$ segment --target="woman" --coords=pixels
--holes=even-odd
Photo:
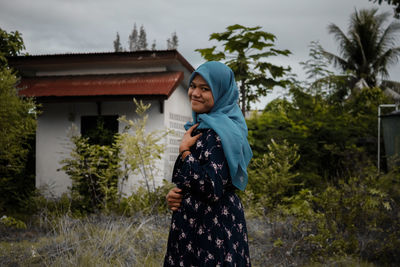
[[[179,150],[180,154],[174,166],[172,181],[178,186],[170,191],[166,197],[169,207],[173,212],[166,256],[164,262],[164,266],[250,266],[250,260],[247,239],[247,232],[243,208],[239,198],[235,193],[235,189],[245,190],[247,182],[247,166],[252,156],[251,150],[247,140],[247,127],[238,104],[238,92],[233,73],[230,68],[219,62],[207,62],[199,67],[190,77],[190,86],[188,93],[192,108],[193,122],[189,122],[184,126],[187,130],[181,142]]]

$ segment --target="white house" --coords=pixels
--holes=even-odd
[[[49,188],[53,194],[59,195],[67,191],[72,182],[64,172],[57,170],[61,168],[60,161],[70,153],[69,136],[74,124],[80,133],[90,126],[92,120],[100,115],[109,119],[120,133],[125,125],[120,125],[116,119],[122,115],[126,115],[129,120],[135,117],[133,97],[146,103],[151,103],[147,130],[151,131],[157,129],[173,129],[175,133],[167,137],[167,149],[158,165],[159,173],[155,182],[159,183],[163,178],[170,179],[172,168],[178,152],[179,143],[184,131],[183,125],[191,118],[191,109],[187,94],[188,77],[195,70],[175,49],[165,51],[146,51],[111,53],[93,53],[23,56],[9,58],[9,65],[16,69],[22,77],[20,87],[19,95],[35,97],[41,108],[36,135],[36,186]],[[128,193],[137,178],[130,177],[124,191]]]

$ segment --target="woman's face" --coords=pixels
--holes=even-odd
[[[207,113],[211,110],[214,105],[214,100],[211,89],[208,85],[206,81],[200,75],[196,75],[192,81],[189,88],[188,93],[189,98],[191,102],[192,110],[197,113]]]

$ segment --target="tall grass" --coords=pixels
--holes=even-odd
[[[135,216],[129,217],[110,215],[93,215],[80,219],[72,218],[66,214],[57,220],[48,220],[48,225],[42,224],[40,229],[30,226],[13,234],[0,231],[0,266],[112,266],[162,266],[169,231],[170,215],[148,215],[136,214]],[[296,229],[290,217],[283,220],[256,217],[247,219],[250,251],[253,266],[323,266],[319,264],[310,262],[311,247],[306,247],[302,233]],[[327,259],[324,266],[374,266],[361,263],[356,259],[347,258]]]
[[[160,266],[165,251],[170,219],[166,216],[140,216],[128,218],[127,217],[98,215],[80,219],[74,219],[68,216],[61,217],[51,230],[35,240],[18,242],[11,242],[1,241],[0,246],[0,266],[30,266],[34,265],[41,266]]]

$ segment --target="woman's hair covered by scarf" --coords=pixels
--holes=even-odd
[[[247,184],[248,179],[247,172],[247,167],[252,156],[252,152],[247,139],[248,129],[244,118],[238,104],[238,89],[235,80],[233,71],[229,67],[222,63],[214,61],[210,61],[203,64],[196,69],[192,74],[190,78],[190,83],[196,75],[201,75],[210,87],[214,98],[214,105],[210,112],[201,114],[192,112],[193,122],[188,122],[185,126],[186,130],[195,124],[199,123],[198,129],[211,128],[220,136],[225,156],[228,163],[233,185],[239,189],[244,190]]]

